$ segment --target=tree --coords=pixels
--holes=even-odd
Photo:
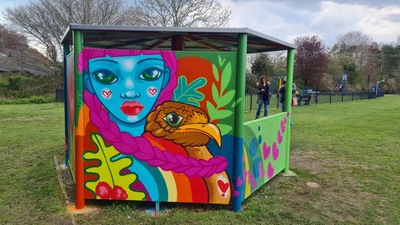
[[[297,37],[294,42],[297,47],[294,59],[294,74],[303,81],[306,88],[312,88],[317,89],[321,87],[321,80],[324,74],[327,70],[328,62],[328,58],[327,49],[323,40],[318,37],[319,36],[313,35],[315,36],[307,36]]]
[[[169,26],[192,27],[221,27],[226,26],[232,17],[232,13],[230,9],[221,5],[221,3],[216,0],[134,0],[134,8],[141,23],[150,26]]]
[[[345,34],[340,34],[337,39],[338,39],[335,47],[333,48],[337,48],[338,54],[345,55],[354,56],[352,57],[356,60],[356,64],[358,68],[360,68],[365,65],[366,58],[370,52],[370,47],[373,42],[373,41],[372,37],[359,31],[351,31]]]
[[[394,93],[399,93],[400,91],[400,45],[390,45],[386,44],[381,47],[381,48],[377,55],[378,55],[380,67],[380,78],[378,79],[386,78],[387,80],[388,91]]]
[[[378,61],[378,53],[380,48],[378,44],[374,42],[370,44],[368,51],[369,54],[365,57],[365,64],[361,69],[361,74],[364,74],[363,79],[364,77],[363,87],[365,90],[369,90],[371,84],[373,84],[377,81],[377,77],[379,72]]]
[[[275,74],[274,67],[272,64],[272,63],[267,54],[263,53],[259,54],[257,54],[251,63],[251,73],[259,76],[273,77]]]
[[[10,48],[15,49],[18,47],[28,48],[28,41],[26,37],[26,36],[20,34],[15,31],[12,30],[5,27],[4,25],[0,24],[0,51],[3,52],[5,48]]]
[[[359,71],[357,68],[357,66],[354,58],[350,56],[343,55],[338,57],[340,66],[342,67],[342,75],[346,69],[347,79],[346,81],[351,84],[354,85],[356,84],[359,76]]]
[[[31,1],[27,4],[6,8],[3,14],[6,20],[8,20],[15,29],[31,38],[43,46],[53,67],[60,66],[59,61],[60,59],[61,47],[60,43],[63,33],[70,23],[87,24],[118,25],[134,25],[136,20],[133,8],[128,6],[126,0],[38,0]]]
[[[28,40],[26,36],[19,33],[1,24],[0,25],[0,68],[13,69],[18,68],[27,69],[31,69],[48,73],[48,64],[47,66],[48,59],[35,49],[31,48],[28,44]]]
[[[277,72],[281,70],[282,70],[286,71],[287,65],[287,58],[286,51],[271,51],[273,52],[268,52],[266,53],[272,64],[274,68],[274,71]]]

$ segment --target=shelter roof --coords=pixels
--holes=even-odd
[[[63,36],[61,44],[73,44],[73,30],[81,30],[83,33],[84,47],[95,48],[118,49],[160,50],[171,50],[171,41],[174,36],[183,36],[183,45],[185,51],[237,51],[238,34],[248,34],[247,53],[251,53],[275,51],[295,49],[295,45],[286,42],[248,28],[208,28],[186,27],[153,27],[135,26],[113,25],[96,25],[70,24]]]

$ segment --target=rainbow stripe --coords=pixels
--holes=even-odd
[[[182,173],[177,173],[170,171],[165,171],[160,168],[152,167],[148,166],[146,162],[138,161],[131,157],[134,161],[133,165],[128,169],[137,174],[139,179],[149,194],[152,201],[179,202],[208,203],[208,190],[205,182],[203,178],[197,177],[190,178]],[[189,157],[186,151],[182,146],[174,144],[173,142],[161,138],[157,138],[148,133],[144,133],[143,137],[147,138],[153,145],[164,151],[169,151],[174,154],[180,154]]]

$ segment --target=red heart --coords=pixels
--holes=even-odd
[[[225,183],[224,181],[220,180],[218,180],[218,186],[223,193],[225,193],[229,187],[229,183]]]
[[[112,92],[113,91],[102,91],[102,95],[107,99],[111,96]]]
[[[151,95],[155,95],[157,93],[157,89],[155,88],[152,88],[148,89],[148,90]]]

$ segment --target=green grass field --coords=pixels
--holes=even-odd
[[[233,213],[230,206],[216,206],[193,204],[161,204],[165,213],[156,217],[146,214],[145,209],[154,208],[154,204],[135,202],[118,202],[104,201],[88,202],[100,208],[92,214],[74,216],[77,224],[312,224],[335,224],[339,223],[362,224],[400,224],[400,150],[400,125],[400,96],[386,96],[379,99],[293,108],[294,126],[292,130],[291,157],[290,161],[291,169],[299,175],[293,178],[278,176],[261,188],[242,204],[243,213]],[[0,224],[71,224],[71,216],[65,212],[65,200],[58,185],[53,156],[57,155],[60,161],[63,157],[64,139],[63,105],[55,103],[36,105],[0,105],[0,192]],[[316,189],[307,188],[306,182],[316,182],[322,186]],[[255,111],[245,114],[246,120],[254,119]],[[270,106],[269,115],[281,112]]]

